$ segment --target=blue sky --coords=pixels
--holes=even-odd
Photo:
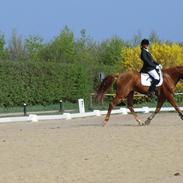
[[[130,40],[139,30],[144,38],[152,31],[156,31],[161,39],[166,40],[183,42],[183,0],[106,0],[0,0],[1,4],[0,19],[0,31],[6,35],[6,38],[9,38],[13,29],[17,30],[17,33],[25,37],[29,35],[39,35],[48,41],[58,34],[66,24],[73,32],[77,38],[81,29],[86,29],[88,34],[94,39],[99,41],[116,35],[125,40]]]

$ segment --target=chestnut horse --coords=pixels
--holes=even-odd
[[[173,106],[178,113],[181,119],[183,120],[183,114],[177,104],[173,96],[175,91],[176,85],[182,78],[183,80],[183,66],[178,66],[180,67],[176,67],[165,69],[163,69],[163,80],[164,78],[163,84],[155,89],[157,90],[156,94],[158,99],[156,108],[155,112],[150,115],[145,122],[141,121],[138,116],[135,112],[133,108],[133,101],[134,93],[135,91],[143,94],[147,94],[148,92],[149,87],[141,85],[141,80],[140,73],[136,72],[125,72],[117,74],[109,75],[105,77],[97,91],[97,95],[96,97],[98,101],[102,101],[103,98],[106,91],[115,83],[116,85],[116,95],[113,99],[111,103],[109,105],[108,111],[104,121],[104,126],[106,125],[110,117],[111,112],[114,107],[121,102],[122,99],[127,98],[127,106],[128,108],[131,112],[136,120],[139,124],[140,125],[149,125],[151,121],[155,116],[158,112],[159,113],[162,106],[166,99]]]

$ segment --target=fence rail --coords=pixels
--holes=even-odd
[[[17,122],[34,122],[48,120],[59,120],[63,119],[68,120],[75,118],[81,118],[85,117],[98,116],[104,115],[108,112],[105,110],[106,111],[95,110],[91,112],[85,112],[85,110],[79,109],[80,113],[65,113],[57,115],[42,115],[30,114],[29,116],[19,117],[8,117],[0,118],[0,123]],[[134,108],[135,112],[141,113],[139,112],[146,113],[147,113],[155,111],[155,108],[143,107],[141,108]],[[126,108],[121,108],[112,111],[112,114],[121,114],[125,115],[131,112]],[[176,110],[172,107],[165,107],[161,108],[161,111],[170,112]],[[84,108],[84,99],[82,105],[79,105],[80,108]],[[183,106],[179,109],[183,110]]]
[[[93,97],[97,96],[96,95],[96,93],[91,93],[90,98],[90,108],[94,107],[93,106]],[[134,98],[139,97],[147,97],[147,95],[138,93],[136,93],[135,95],[134,93]],[[106,95],[107,98],[108,97],[113,97],[116,95],[114,94],[110,93],[112,94],[104,94],[104,99]],[[173,94],[176,96],[183,95],[183,92],[178,92]],[[183,98],[182,99],[183,101]],[[103,104],[103,101],[102,102]]]
[[[0,123],[17,122],[34,122],[48,120],[64,120],[62,119],[69,120],[75,118],[79,118],[88,117],[105,115],[108,112],[106,111],[94,110],[93,112],[75,113],[65,113],[61,115],[42,115],[30,114],[29,116],[19,117],[12,117],[0,118]],[[143,107],[141,108],[134,108],[135,112],[142,113],[147,113],[152,112],[156,109],[155,108]],[[125,115],[131,112],[126,108],[119,108],[121,109],[114,110],[113,109],[112,114],[120,114]],[[176,110],[172,107],[164,107],[160,110],[162,111],[167,112],[175,111]],[[183,110],[183,107],[179,108],[182,110]]]
[[[84,105],[84,101],[83,99],[79,99],[79,109],[80,113],[67,113],[52,115],[44,115],[30,114],[26,116],[16,117],[1,117],[0,119],[0,123],[15,122],[34,122],[48,120],[59,120],[63,119],[67,120],[75,118],[81,118],[85,117],[98,116],[104,115],[108,112],[105,110],[103,111],[99,110],[95,110],[91,112],[85,112]],[[143,113],[147,113],[155,111],[155,108],[153,107],[151,108],[147,107],[144,107],[140,108],[134,108],[135,112]],[[126,108],[121,108],[112,111],[112,114],[121,114],[125,115],[131,112]],[[171,112],[176,110],[172,107],[163,107],[162,106],[161,111],[167,112]],[[107,96],[114,96],[114,94],[104,94]],[[183,93],[175,93],[175,95],[183,95]],[[145,95],[139,94],[135,95],[136,96],[143,96]],[[92,96],[96,95],[94,93],[90,95]],[[180,107],[181,110],[183,110],[183,107]]]
[[[144,94],[136,94],[133,96],[138,97],[142,97],[147,95]],[[183,95],[183,92],[176,92],[178,93],[174,93],[174,95]],[[115,94],[104,94],[104,96],[115,96]],[[96,93],[91,93],[91,96],[96,96]]]

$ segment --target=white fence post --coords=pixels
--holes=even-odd
[[[78,99],[79,108],[79,112],[83,114],[84,112],[85,114],[85,111],[84,100],[82,99]]]

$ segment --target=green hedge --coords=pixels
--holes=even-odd
[[[75,64],[61,64],[57,63],[37,62],[16,62],[2,61],[0,64],[0,106],[14,106],[21,105],[25,102],[29,105],[41,104],[43,105],[57,103],[60,99],[69,101],[74,102],[79,98],[84,98],[87,102],[89,98],[91,92],[95,91],[95,90],[99,83],[98,78],[98,73],[102,71],[107,74],[112,72],[116,72],[116,68],[110,67]]]

